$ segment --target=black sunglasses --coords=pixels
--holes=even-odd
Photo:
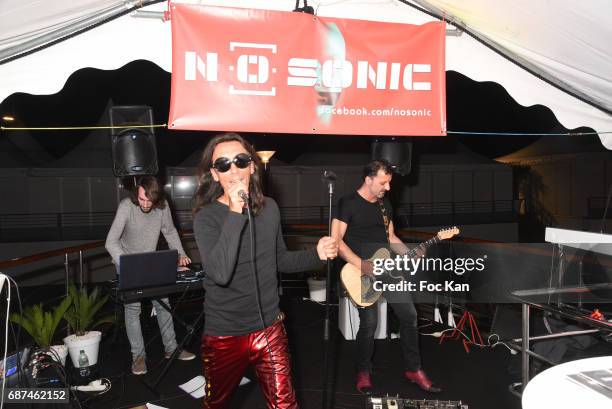
[[[248,167],[252,160],[251,156],[245,153],[240,153],[231,160],[225,157],[220,157],[215,160],[212,167],[218,171],[222,173],[226,172],[231,169],[231,164],[234,163],[238,169],[243,169]]]

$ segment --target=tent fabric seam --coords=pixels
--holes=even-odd
[[[543,74],[538,72],[515,59],[505,53],[487,42],[468,28],[462,25],[458,22],[449,20],[445,17],[438,14],[432,11],[425,9],[421,6],[410,2],[410,0],[399,0],[399,2],[447,23],[463,31],[475,40],[488,48],[508,61],[514,64],[537,78],[575,98],[609,115],[612,115],[612,111],[602,106],[594,101],[590,100],[579,94],[571,90],[564,87],[548,78]]]
[[[141,1],[132,8],[129,8],[123,11],[109,17],[96,22],[88,26],[76,31],[57,38],[39,46],[34,47],[23,52],[6,58],[0,61],[0,66],[7,63],[14,61],[45,49],[70,39],[100,26],[123,16],[141,8],[158,3],[166,2],[168,0],[152,0],[145,4]]]

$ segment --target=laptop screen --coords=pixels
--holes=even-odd
[[[176,283],[178,259],[178,250],[163,250],[154,252],[138,253],[121,255],[119,259],[119,290],[129,290],[166,285]]]

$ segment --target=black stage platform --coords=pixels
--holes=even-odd
[[[402,362],[398,340],[377,340],[373,374],[375,395],[391,394],[414,399],[438,399],[461,400],[472,409],[520,409],[520,400],[508,392],[508,385],[518,380],[508,374],[508,365],[514,357],[503,347],[481,349],[473,347],[467,355],[460,342],[445,342],[440,346],[437,338],[421,336],[421,344],[424,367],[432,379],[444,388],[444,393],[434,395],[423,392],[402,378]],[[129,346],[123,328],[115,339],[109,333],[103,338],[99,365],[100,375],[112,380],[112,390],[92,400],[89,394],[81,394],[83,408],[133,408],[148,402],[172,409],[202,408],[202,401],[189,396],[176,386],[202,374],[202,365],[199,359],[185,362],[176,361],[160,383],[157,396],[144,384],[153,382],[165,362],[156,320],[147,316],[145,307],[143,311],[143,332],[148,343],[147,350],[148,375],[137,376],[131,375]],[[322,351],[323,343],[322,338],[324,307],[314,302],[293,298],[283,298],[282,307],[287,314],[286,326],[288,331],[293,360],[293,378],[301,409],[321,408]],[[329,378],[335,380],[332,408],[338,409],[365,408],[365,397],[354,389],[354,341],[345,341],[339,331],[334,331],[333,375]],[[231,408],[251,409],[266,408],[258,384],[254,381],[238,388],[232,400]],[[187,321],[195,319],[201,302],[179,308],[178,314]],[[198,354],[201,328],[187,348]],[[429,326],[421,330],[426,333],[437,331]],[[181,338],[183,331],[177,325],[177,338]],[[335,315],[332,326],[338,328]],[[254,379],[253,374],[247,372],[246,377]]]

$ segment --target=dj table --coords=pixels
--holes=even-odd
[[[181,293],[193,290],[199,290],[203,289],[201,279],[198,281],[194,281],[184,282],[178,281],[174,284],[163,286],[123,291],[117,291],[117,299],[119,302],[126,303],[137,301],[144,298],[152,298],[150,299],[161,298],[170,295],[170,294]]]
[[[188,344],[197,329],[202,325],[204,318],[204,309],[202,308],[196,319],[191,323],[186,322],[176,315],[169,305],[160,300],[172,294],[181,293],[185,294],[190,291],[203,290],[202,282],[205,276],[202,270],[185,270],[177,273],[177,280],[175,283],[166,285],[136,289],[124,290],[119,290],[117,280],[110,281],[112,292],[115,296],[117,305],[127,303],[138,301],[144,299],[157,299],[160,306],[168,311],[172,316],[174,322],[184,327],[187,332],[177,347],[170,360],[169,358],[164,367],[156,379],[152,384],[146,384],[153,392],[157,393],[157,387],[184,346]]]
[[[111,287],[116,295],[117,302],[126,303],[137,301],[146,298],[154,299],[158,298],[162,298],[171,294],[187,292],[193,290],[199,290],[203,289],[202,282],[205,276],[201,270],[197,271],[191,270],[177,274],[177,280],[174,284],[121,291],[116,288],[116,280],[111,281]]]

